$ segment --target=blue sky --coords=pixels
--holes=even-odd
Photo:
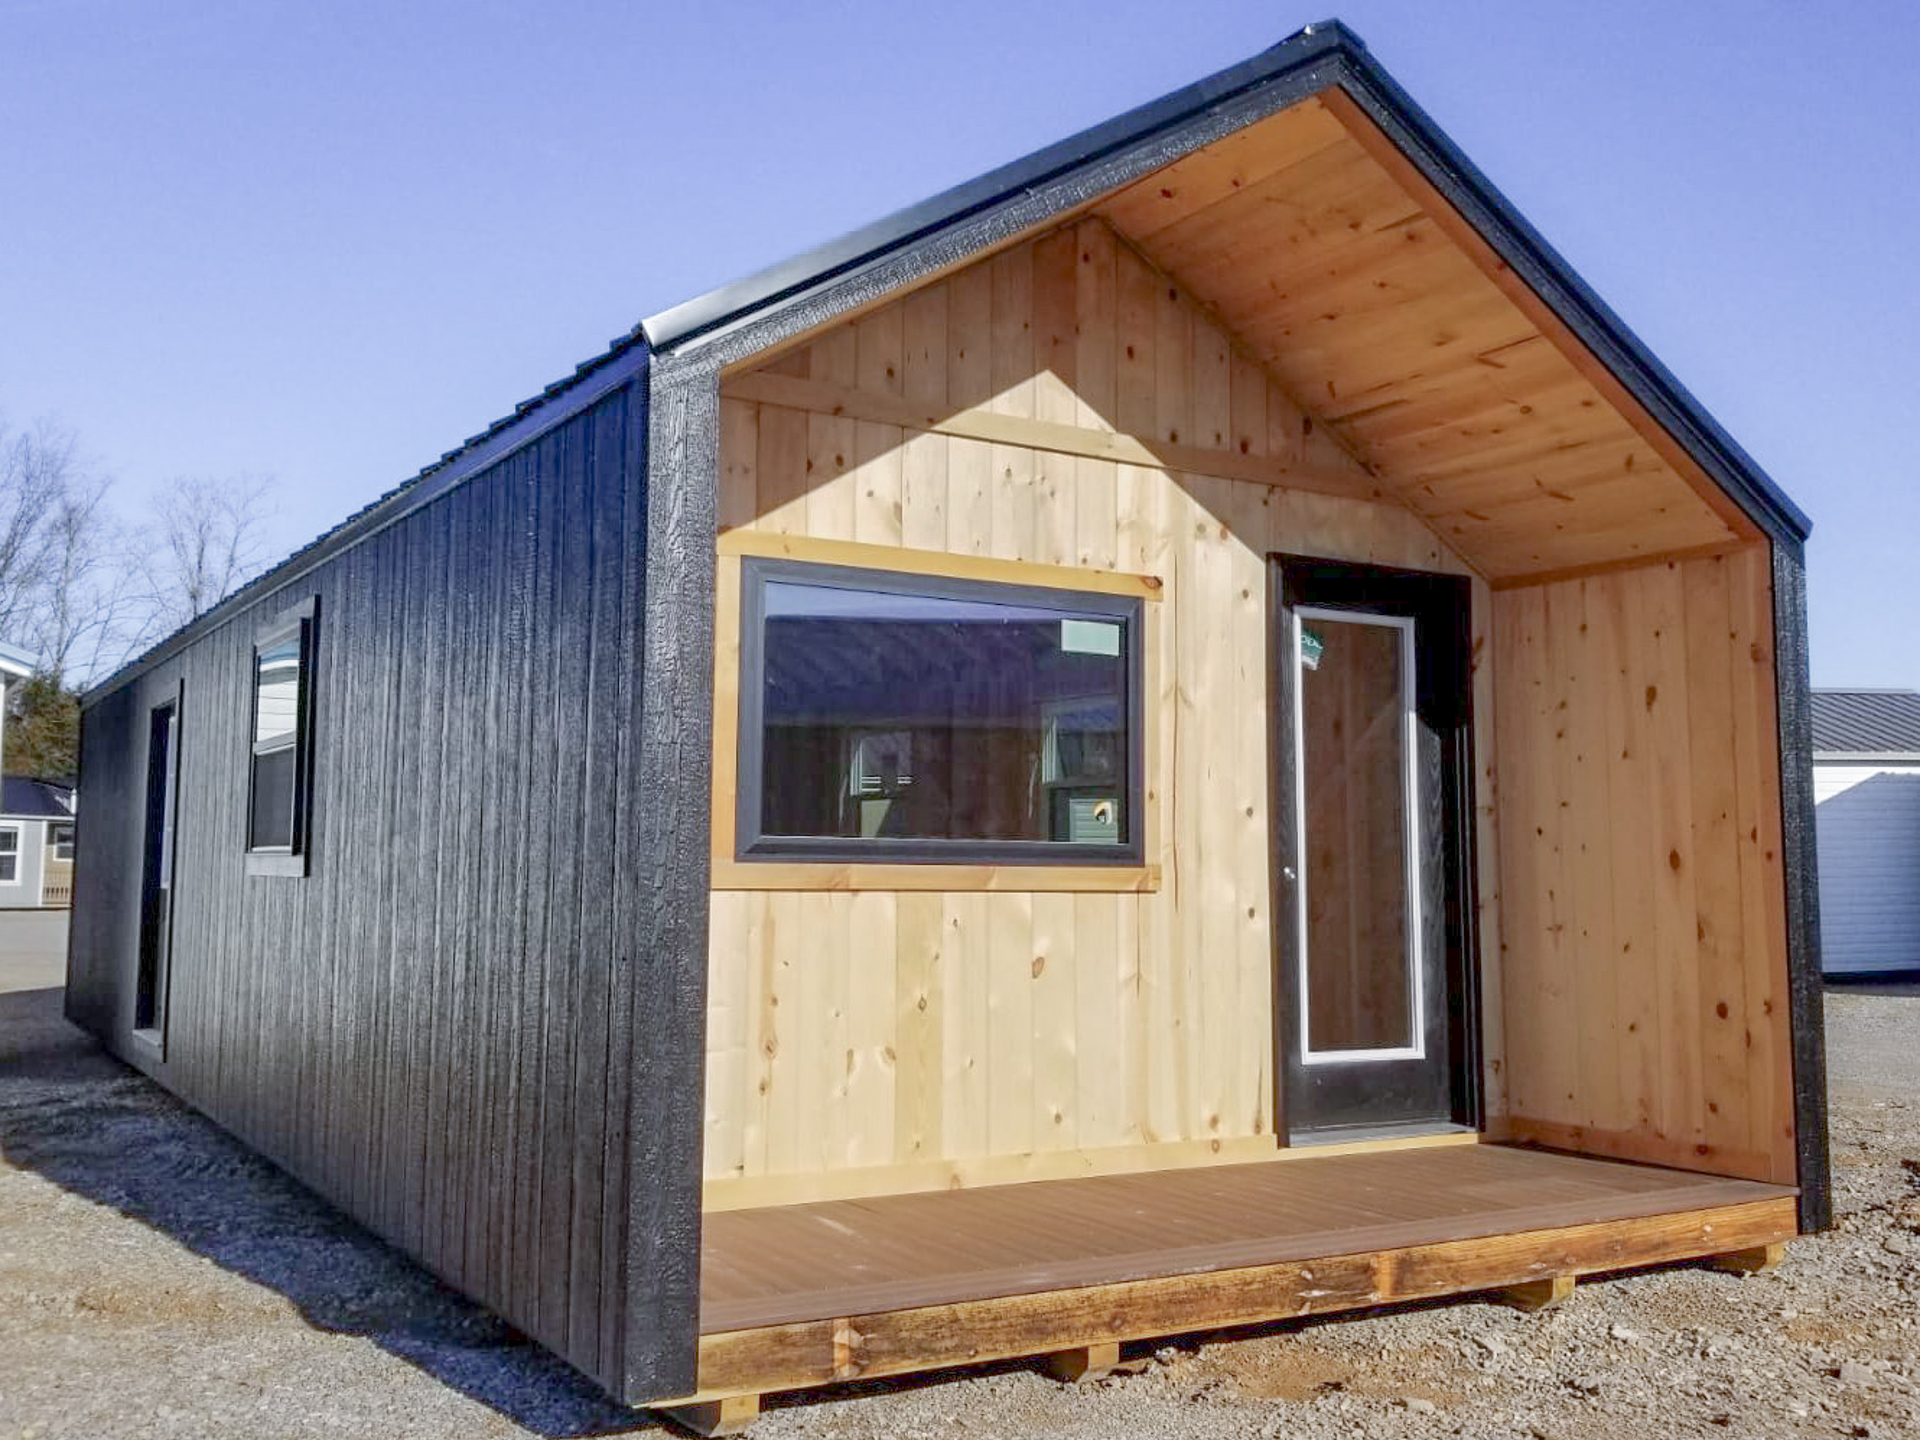
[[[0,411],[17,424],[50,412],[74,427],[129,503],[175,473],[272,473],[282,494],[273,541],[288,551],[436,458],[650,314],[1230,64],[1331,12],[1252,3],[897,4],[438,3],[0,0]],[[1665,4],[1352,0],[1336,12],[1816,522],[1810,557],[1815,683],[1920,686],[1920,470],[1906,432],[1920,414],[1920,94],[1908,71],[1920,42],[1920,6],[1883,0],[1820,7],[1670,0]]]

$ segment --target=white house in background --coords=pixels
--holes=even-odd
[[[0,777],[0,909],[70,908],[77,809],[75,790],[64,784],[15,776]]]
[[[70,907],[76,818],[75,792],[69,785],[5,775],[7,702],[10,690],[33,674],[38,664],[37,656],[0,641],[0,910]]]
[[[1920,690],[1815,689],[1812,694],[1816,820],[1823,969],[1829,977],[1920,970]]]
[[[31,676],[37,667],[39,659],[30,652],[0,640],[0,774],[5,774],[5,737],[8,707],[8,696],[11,689]]]

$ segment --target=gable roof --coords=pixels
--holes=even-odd
[[[73,817],[72,788],[61,783],[18,776],[0,777],[0,815],[16,818],[48,818],[65,820]]]
[[[723,286],[647,319],[575,372],[253,581],[86,692],[89,703],[355,543],[410,513],[589,405],[660,357],[666,364],[724,346],[728,338],[782,317],[818,311],[826,291],[866,287],[871,298],[909,283],[898,278],[978,258],[981,234],[1009,235],[1057,220],[1305,100],[1338,95],[1376,150],[1404,161],[1409,183],[1429,188],[1462,229],[1454,237],[1485,249],[1481,264],[1506,290],[1565,331],[1604,379],[1604,403],[1631,407],[1668,446],[1661,452],[1725,502],[1713,508],[1752,527],[1736,539],[1762,534],[1797,547],[1811,530],[1809,520],[1604,304],[1370,55],[1363,41],[1337,20],[1315,24],[1243,62],[746,279]],[[1529,500],[1551,506],[1566,498],[1543,485]],[[1539,577],[1509,573],[1509,584]],[[1685,531],[1665,548],[1681,549]],[[1565,517],[1547,527],[1568,530]]]
[[[1812,694],[1813,747],[1816,757],[1824,755],[1920,755],[1920,691],[1901,689],[1815,689]]]
[[[1412,187],[1428,192],[1457,243],[1518,306],[1557,330],[1550,343],[1580,347],[1602,392],[1599,403],[1633,411],[1663,459],[1712,495],[1736,528],[1717,532],[1719,541],[1765,535],[1794,546],[1810,533],[1810,521],[1377,63],[1359,37],[1336,20],[1306,27],[1278,45],[1242,63],[791,260],[650,317],[641,326],[650,346],[664,357],[717,345],[783,310],[807,313],[829,289],[885,291],[901,257],[922,251],[946,266],[965,262],[962,235],[978,234],[995,215],[1024,217],[1029,228],[1072,208],[1093,206],[1115,191],[1317,96],[1339,105],[1345,125],[1378,158],[1389,157]],[[1712,544],[1714,529],[1674,530],[1673,549]],[[1565,497],[1544,485],[1539,500],[1551,506]],[[723,350],[727,364],[743,358],[737,347]],[[1740,517],[1755,527],[1742,535]]]

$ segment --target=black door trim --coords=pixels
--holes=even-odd
[[[1484,1123],[1475,814],[1474,805],[1472,589],[1466,577],[1281,553],[1269,554],[1269,618],[1270,810],[1275,861],[1271,868],[1274,948],[1275,1066],[1279,1136],[1290,1137],[1299,1116],[1289,1101],[1301,1084],[1288,1022],[1293,1008],[1291,959],[1296,893],[1282,872],[1296,850],[1294,794],[1294,686],[1286,616],[1299,605],[1412,616],[1417,625],[1417,711],[1441,738],[1441,872],[1448,1055],[1447,1102],[1452,1124],[1479,1130]]]

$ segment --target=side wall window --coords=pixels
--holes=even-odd
[[[250,776],[246,842],[249,874],[306,875],[310,808],[312,676],[315,606],[312,601],[282,617],[256,637],[251,689]]]
[[[14,825],[0,825],[0,884],[13,885],[20,883],[20,861],[21,829]]]

